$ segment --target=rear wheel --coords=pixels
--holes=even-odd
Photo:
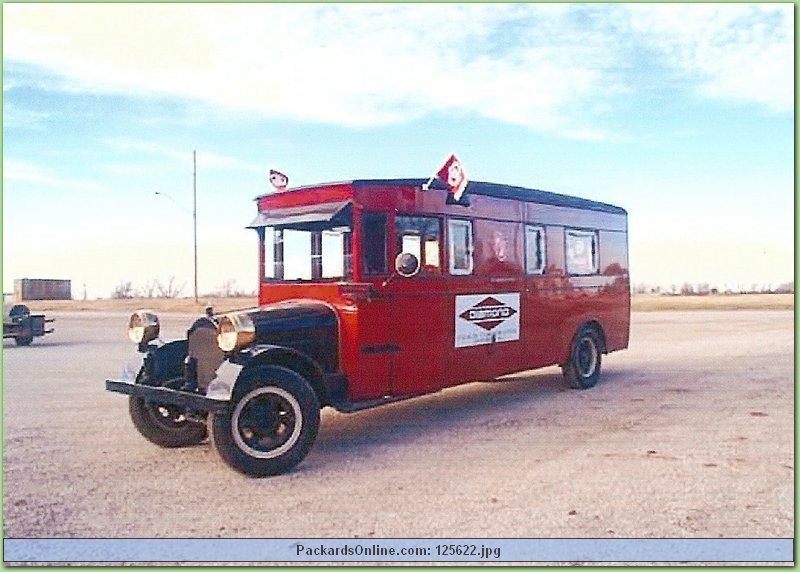
[[[134,425],[141,435],[151,442],[161,447],[168,448],[175,448],[196,445],[204,441],[207,436],[206,424],[195,420],[188,419],[177,406],[154,403],[139,397],[131,396],[129,400],[129,413]]]
[[[16,345],[21,346],[27,346],[31,344],[33,340],[33,336],[17,336],[19,337],[15,337],[15,341]]]
[[[233,468],[250,476],[261,477],[283,473],[294,467],[305,458],[314,442],[319,428],[320,406],[318,398],[309,383],[297,373],[289,369],[273,365],[261,365],[245,370],[237,383],[229,410],[215,413],[211,423],[212,441],[224,461]]]
[[[597,382],[600,376],[602,352],[598,334],[594,328],[586,326],[580,330],[573,340],[569,361],[562,368],[564,377],[573,389],[587,389],[593,387]]]

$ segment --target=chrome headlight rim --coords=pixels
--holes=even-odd
[[[128,336],[131,341],[139,345],[146,344],[154,340],[158,339],[160,332],[160,322],[158,317],[154,311],[146,309],[136,310],[130,317],[128,325]]]
[[[245,313],[233,313],[219,316],[217,326],[217,345],[223,352],[230,353],[246,347],[254,342],[256,336],[255,325],[250,316]]]

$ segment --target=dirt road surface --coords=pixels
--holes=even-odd
[[[178,450],[161,450],[140,437],[128,418],[126,397],[104,391],[104,378],[114,377],[136,349],[126,337],[126,315],[117,313],[57,313],[54,333],[24,348],[5,341],[3,355],[4,473],[4,537],[334,537],[338,538],[647,537],[793,537],[793,315],[791,311],[634,312],[630,349],[605,356],[600,384],[587,391],[567,389],[556,367],[471,385],[351,415],[324,409],[319,437],[309,457],[290,474],[264,479],[248,478],[226,467],[209,444]],[[165,337],[181,336],[192,319],[188,315],[162,315]]]

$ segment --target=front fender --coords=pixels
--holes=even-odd
[[[321,366],[315,361],[305,354],[292,348],[282,346],[266,344],[259,344],[241,352],[237,357],[236,362],[241,364],[246,368],[252,365],[263,364],[279,365],[292,370],[302,376],[311,384],[318,396],[320,402],[325,403],[329,392],[326,388],[325,381],[326,377]]]
[[[137,378],[137,382],[145,385],[156,386],[162,385],[166,382],[184,375],[184,364],[188,349],[188,342],[184,339],[164,343],[152,344],[145,347],[141,372]]]
[[[254,346],[246,351],[247,356],[245,366],[252,363],[281,365],[293,370],[307,378],[311,381],[323,378],[323,371],[320,365],[305,354],[292,348],[281,346],[265,344]]]

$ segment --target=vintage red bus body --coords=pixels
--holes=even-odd
[[[259,234],[259,307],[217,314],[210,308],[190,325],[185,339],[161,340],[159,317],[149,310],[137,310],[128,321],[128,334],[139,354],[127,363],[117,379],[106,379],[106,389],[129,396],[129,414],[134,426],[146,440],[167,449],[201,444],[208,436],[223,460],[234,469],[258,478],[290,471],[308,455],[319,431],[321,407],[330,405],[346,413],[440,390],[445,387],[550,365],[560,365],[570,387],[587,390],[598,382],[602,355],[628,346],[630,305],[627,251],[627,213],[621,208],[589,200],[497,184],[471,182],[458,202],[440,185],[423,190],[427,181],[421,180],[361,180],[296,189],[259,197],[257,218],[249,225]]]
[[[422,191],[423,180],[355,181],[301,188],[258,197],[259,218],[251,225],[261,237],[259,305],[289,300],[316,300],[334,308],[338,323],[338,370],[345,380],[344,404],[412,396],[471,381],[490,379],[506,374],[568,362],[574,336],[583,325],[591,324],[599,330],[606,353],[626,348],[629,340],[630,302],[627,245],[627,213],[621,208],[583,199],[488,183],[470,182],[466,194],[469,204],[448,204],[446,189],[436,187]],[[265,278],[265,229],[329,215],[346,208],[351,222],[349,268],[344,279],[287,281]],[[438,221],[438,242],[421,238],[426,257],[436,264],[410,278],[393,273],[393,262],[399,250],[396,222],[421,217],[434,229]],[[366,217],[385,218],[385,272],[366,273],[365,250],[377,248],[361,226]],[[466,269],[452,268],[456,255],[450,240],[471,233],[472,247]],[[543,268],[531,270],[529,258],[534,250]],[[567,268],[591,257],[589,270]],[[580,245],[591,245],[591,254],[573,252]]]

